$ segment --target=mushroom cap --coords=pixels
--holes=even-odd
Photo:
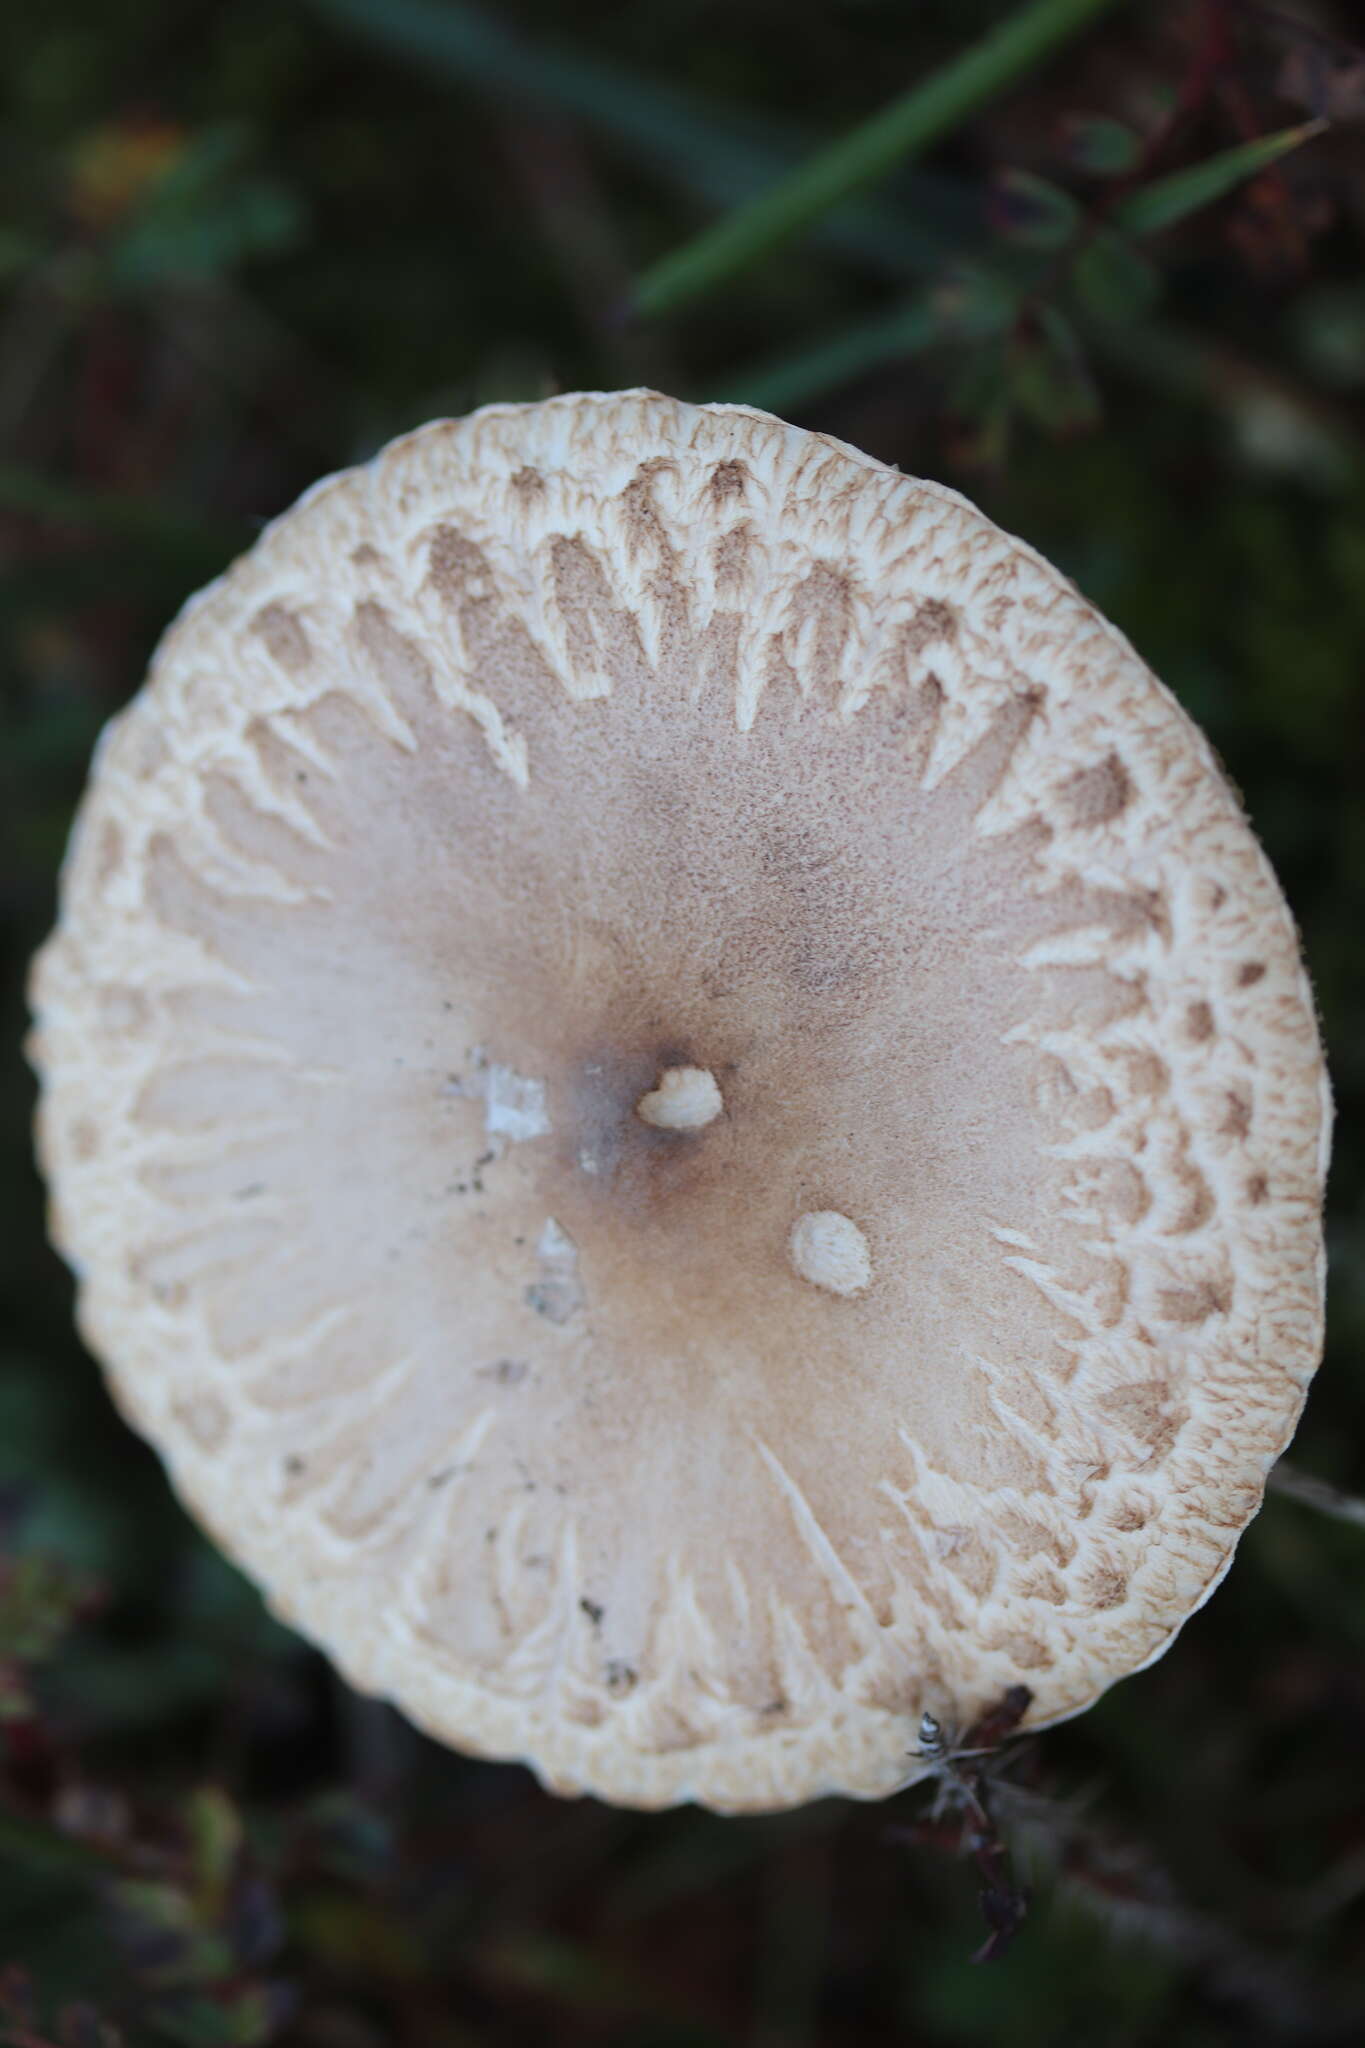
[[[1297,1418],[1322,1336],[1321,1200],[1331,1112],[1312,1004],[1287,906],[1205,739],[1122,639],[1059,573],[953,493],[755,411],[635,393],[565,397],[432,424],[312,490],[172,625],[143,690],[102,741],[63,875],[61,920],[35,969],[41,1151],[88,1341],[192,1510],[347,1677],[458,1747],[529,1762],[552,1787],[648,1808],[690,1798],[723,1810],[783,1808],[831,1791],[875,1798],[916,1779],[920,1716],[960,1729],[1022,1684],[1034,1727],[1071,1715],[1160,1652],[1220,1578]]]

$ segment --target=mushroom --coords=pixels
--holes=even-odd
[[[101,744],[63,877],[61,919],[35,970],[41,1138],[57,1240],[78,1275],[81,1327],[190,1508],[348,1678],[459,1748],[528,1761],[552,1787],[638,1806],[780,1809],[828,1792],[876,1798],[921,1776],[920,1721],[960,1730],[1012,1688],[1028,1688],[1030,1727],[1058,1722],[1158,1655],[1219,1580],[1295,1422],[1320,1350],[1329,1100],[1310,994],[1287,906],[1205,739],[1122,639],[1060,574],[953,493],[755,411],[635,393],[562,397],[432,424],[313,489],[171,627],[143,689]]]

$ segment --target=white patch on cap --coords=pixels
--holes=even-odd
[[[656,1087],[642,1096],[636,1106],[636,1114],[647,1124],[660,1129],[686,1131],[699,1129],[710,1123],[724,1109],[723,1099],[716,1080],[709,1070],[686,1066],[666,1068],[660,1074]]]
[[[791,1231],[788,1248],[791,1263],[798,1276],[815,1286],[846,1298],[865,1292],[872,1279],[872,1264],[867,1240],[857,1225],[848,1216],[829,1210],[802,1213]]]
[[[546,1110],[546,1086],[544,1081],[520,1075],[507,1066],[492,1061],[477,1047],[470,1056],[474,1069],[470,1077],[452,1083],[449,1092],[467,1098],[483,1101],[485,1132],[490,1139],[522,1142],[550,1134],[552,1127]]]
[[[582,1307],[585,1299],[580,1279],[578,1250],[572,1238],[554,1218],[547,1218],[536,1243],[536,1253],[541,1269],[539,1280],[524,1291],[527,1305],[552,1324],[565,1324]]]

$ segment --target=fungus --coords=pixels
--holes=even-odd
[[[756,412],[633,394],[560,398],[429,426],[310,492],[170,628],[145,687],[101,744],[64,873],[60,922],[34,973],[41,1151],[86,1336],[190,1507],[347,1677],[458,1747],[529,1761],[550,1785],[630,1804],[775,1809],[830,1792],[879,1797],[923,1774],[920,1722],[960,1729],[1025,1685],[1032,1727],[1060,1720],[1157,1655],[1217,1582],[1293,1427],[1320,1348],[1328,1093],[1292,919],[1206,741],[1119,635],[1053,569],[954,494]]]

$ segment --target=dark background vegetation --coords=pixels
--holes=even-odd
[[[930,1827],[919,1791],[877,1809],[831,1801],[772,1820],[628,1814],[547,1797],[524,1770],[450,1755],[343,1688],[188,1525],[151,1454],[121,1426],[71,1328],[71,1281],[45,1244],[21,1045],[26,960],[52,919],[55,872],[97,729],[136,687],[164,622],[306,484],[429,416],[564,389],[648,382],[693,398],[753,397],[907,469],[951,481],[1061,564],[1121,626],[1214,738],[1285,881],[1315,978],[1338,1092],[1330,1349],[1292,1456],[1300,1471],[1365,1488],[1365,1252],[1361,1238],[1365,846],[1365,72],[1347,5],[1120,4],[850,208],[665,317],[624,319],[630,280],[817,143],[849,129],[1011,10],[1002,0],[485,0],[485,12],[432,0],[31,0],[0,15],[0,1034],[0,2044],[282,2043],[294,2048],[443,2048],[544,2041],[656,2048],[870,2044],[1251,2044],[1365,2039],[1365,1529],[1273,1492],[1222,1588],[1162,1661],[1012,1764],[999,1809],[1031,1910],[1003,1960],[979,1965],[980,1884],[956,1809]],[[1268,171],[1140,240],[1111,228],[1133,190],[1317,115],[1331,124]]]

